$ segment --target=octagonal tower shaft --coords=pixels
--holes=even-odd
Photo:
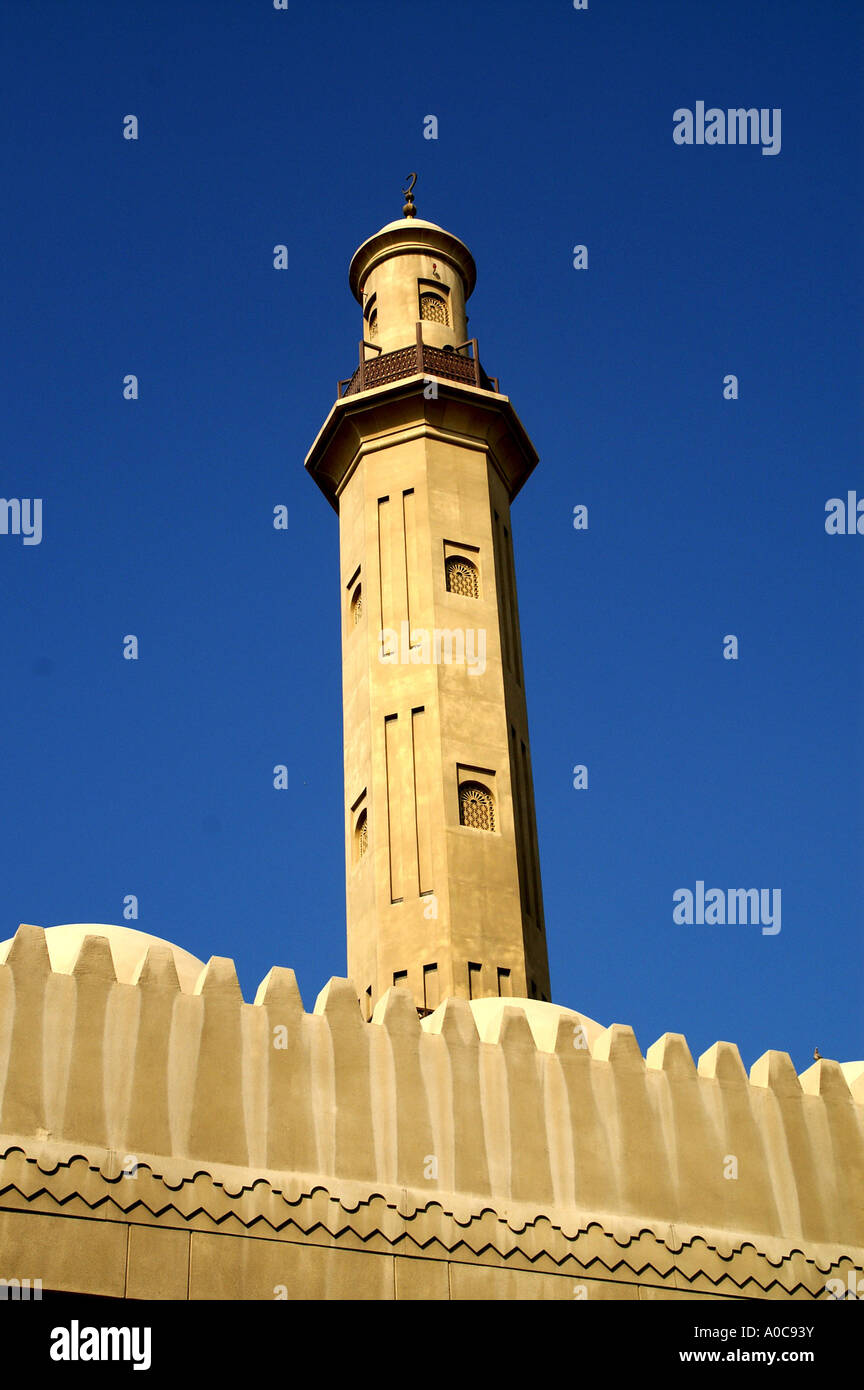
[[[394,983],[409,986],[420,1010],[434,1008],[445,997],[550,997],[549,980],[510,521],[510,502],[536,464],[536,453],[508,399],[481,368],[475,341],[465,342],[465,302],[474,284],[474,262],[463,243],[436,225],[405,217],[363,243],[351,262],[351,287],[363,308],[364,336],[354,377],[340,384],[340,394],[305,463],[340,516],[348,970],[369,1017],[379,996]]]

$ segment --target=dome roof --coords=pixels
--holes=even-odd
[[[476,283],[476,266],[470,251],[460,239],[437,224],[416,217],[410,218],[402,217],[390,222],[361,244],[354,254],[349,269],[349,282],[355,298],[362,303],[362,284],[371,269],[389,256],[408,253],[432,253],[451,264],[461,276],[465,285],[465,299],[469,297]]]
[[[589,1051],[605,1027],[574,1009],[531,998],[495,996],[470,1001],[470,1005],[481,1040],[486,1041],[496,1038],[503,1009],[508,1006],[523,1010],[537,1046],[542,1051],[554,1051],[559,1019],[564,1018],[571,1022],[574,1029],[580,1024]]]
[[[98,936],[108,938],[118,982],[131,983],[150,946],[167,947],[172,953],[181,989],[184,993],[193,993],[204,963],[182,948],[161,938],[129,927],[109,924],[65,924],[46,928],[44,933],[52,969],[56,973],[71,974],[85,937]],[[0,963],[5,963],[13,938],[0,942]]]

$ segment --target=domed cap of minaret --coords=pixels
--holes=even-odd
[[[476,284],[476,266],[470,251],[460,239],[437,224],[418,218],[413,200],[413,174],[401,218],[388,223],[356,249],[349,268],[350,291],[364,309],[364,340],[385,353],[415,342],[417,321],[423,324],[423,340],[434,347],[454,346],[467,340],[466,302]]]
[[[360,245],[351,260],[349,271],[349,283],[354,296],[361,304],[363,283],[370,272],[388,257],[403,254],[435,254],[438,258],[451,264],[463,279],[465,300],[469,297],[476,285],[476,266],[470,250],[460,239],[437,224],[418,218],[408,219],[403,217],[387,224]]]
[[[385,258],[395,255],[416,253],[435,252],[439,258],[448,261],[459,273],[463,282],[465,300],[469,297],[476,283],[476,266],[470,251],[462,241],[436,224],[417,218],[413,194],[416,174],[411,173],[407,189],[402,190],[406,199],[402,218],[390,222],[361,244],[353,256],[349,271],[349,281],[353,295],[362,303],[363,283],[370,272]]]

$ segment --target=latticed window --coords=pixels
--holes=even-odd
[[[440,323],[444,325],[449,325],[449,320],[446,302],[442,296],[434,293],[426,292],[420,294],[420,315],[421,319]]]
[[[378,335],[378,322],[377,309],[373,309],[370,314],[368,322],[368,330],[370,339],[375,339]]]
[[[350,609],[352,622],[353,627],[358,624],[362,616],[362,588],[359,583],[355,589],[351,599]]]
[[[366,810],[364,809],[358,818],[355,829],[355,835],[356,851],[358,860],[364,856],[368,848],[368,815]]]
[[[478,598],[478,575],[477,568],[472,561],[460,556],[447,557],[445,565],[446,583],[447,590],[465,597]]]
[[[465,826],[485,831],[495,831],[493,796],[488,788],[477,782],[466,782],[461,784],[459,789],[460,811],[460,823]]]

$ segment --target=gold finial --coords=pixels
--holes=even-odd
[[[403,194],[407,199],[403,207],[403,216],[407,218],[412,218],[416,216],[416,209],[414,205],[413,190],[417,177],[416,173],[410,173],[408,177],[409,180],[408,187],[402,190]]]

